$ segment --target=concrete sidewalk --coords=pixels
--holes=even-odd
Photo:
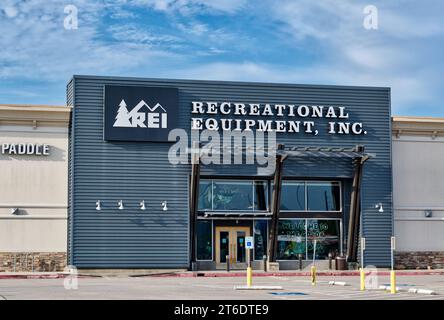
[[[135,270],[113,270],[112,272],[105,270],[86,270],[78,270],[78,277],[85,278],[115,277],[120,278],[130,277],[134,278],[141,277],[178,277],[182,278],[205,277],[246,277],[246,271],[242,270],[234,270],[229,272],[223,271],[196,271],[158,270],[145,270],[141,271]],[[16,273],[0,273],[0,279],[53,279],[64,278],[71,274],[62,272],[18,272]],[[301,276],[305,277],[310,276],[310,271],[293,271],[295,270],[267,272],[257,270],[253,271],[255,277],[296,277]],[[444,275],[444,269],[438,269],[434,270],[396,270],[397,276],[422,276],[433,275],[435,276]],[[339,271],[335,270],[321,270],[317,272],[317,276],[359,276],[359,270],[354,270]],[[390,269],[380,269],[376,272],[378,276],[390,276]],[[367,270],[366,274],[371,273]]]

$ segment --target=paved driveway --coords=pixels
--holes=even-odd
[[[428,276],[399,276],[397,284],[402,289],[417,288],[430,289],[436,291],[437,295],[427,295],[402,292],[394,295],[380,290],[359,291],[359,278],[354,276],[340,277],[319,277],[317,285],[312,287],[309,277],[258,277],[253,279],[253,285],[282,286],[284,290],[278,291],[265,290],[251,291],[234,290],[234,285],[245,285],[245,279],[240,277],[200,278],[161,277],[91,278],[78,278],[78,290],[67,290],[64,286],[65,279],[28,279],[24,280],[12,279],[6,279],[0,280],[0,299],[123,299],[185,299],[200,300],[204,299],[239,300],[270,299],[284,300],[291,299],[301,300],[312,299],[444,299],[444,276]],[[332,280],[348,282],[349,286],[332,286],[327,283]],[[389,284],[389,277],[378,277],[379,285]]]

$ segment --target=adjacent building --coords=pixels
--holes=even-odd
[[[0,105],[0,241],[0,271],[62,271],[66,263],[67,233],[67,205],[68,131],[70,112],[70,107],[26,105]]]
[[[396,251],[396,260],[399,268],[444,268],[444,167],[443,163],[444,155],[444,119],[440,118],[414,117],[393,117],[393,157],[394,193],[394,217],[395,235],[397,240]]]

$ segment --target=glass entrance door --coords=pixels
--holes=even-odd
[[[233,268],[240,267],[246,267],[246,260],[245,237],[250,236],[250,227],[216,227],[216,263],[226,263],[227,255],[229,260],[229,261]]]

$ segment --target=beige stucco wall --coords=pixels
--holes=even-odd
[[[0,144],[5,143],[34,143],[50,145],[50,156],[22,155],[0,155],[0,252],[65,252],[67,248],[67,197],[68,123],[59,122],[47,125],[34,125],[2,120],[2,113],[0,109]],[[20,215],[11,215],[11,208],[20,208]]]
[[[431,134],[410,134],[401,132],[401,135],[393,135],[393,143],[394,213],[394,227],[398,251],[444,251],[444,139],[441,135],[435,137]],[[426,218],[423,212],[430,208],[433,212],[432,218]]]

